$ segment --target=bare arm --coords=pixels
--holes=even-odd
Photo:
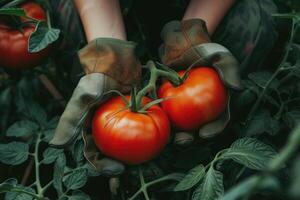
[[[200,18],[206,21],[207,28],[210,35],[212,35],[220,22],[227,12],[231,7],[234,4],[235,0],[191,0],[183,18],[184,19]]]
[[[119,1],[117,0],[75,0],[75,4],[83,24],[83,25],[88,42],[94,39],[101,37],[106,37],[119,39],[126,40],[126,34],[120,8]]]

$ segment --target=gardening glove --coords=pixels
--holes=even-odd
[[[141,65],[134,53],[135,47],[135,43],[116,39],[106,38],[98,38],[88,44],[78,52],[78,62],[82,67],[86,75],[81,78],[60,119],[53,138],[50,142],[50,145],[56,147],[64,147],[72,142],[79,137],[82,136],[85,142],[84,154],[90,163],[101,173],[105,175],[118,175],[124,170],[124,166],[118,162],[107,158],[101,159],[97,148],[96,148],[90,133],[91,119],[92,110],[103,102],[107,96],[105,93],[111,90],[118,90],[123,93],[128,92],[132,84],[138,82],[141,71]]]
[[[189,19],[191,20],[175,21],[171,21],[164,26],[162,30],[161,35],[163,42],[162,46],[159,49],[159,53],[162,63],[174,69],[183,69],[188,67],[201,65],[206,66],[210,66],[216,69],[225,85],[229,88],[235,89],[239,89],[241,86],[238,63],[232,54],[223,46],[219,44],[211,42],[210,38],[208,34],[205,22],[200,19]],[[218,119],[203,126],[199,129],[199,136],[202,138],[206,138],[213,137],[223,131],[230,119],[229,104],[229,99],[227,108],[222,115]],[[192,134],[184,132],[180,132],[175,135],[175,144],[184,145],[191,142],[194,139]]]

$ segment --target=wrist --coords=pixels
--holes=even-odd
[[[83,25],[88,42],[100,37],[105,38],[113,38],[117,39],[126,40],[126,35],[124,25],[122,18],[119,4],[118,0],[87,0],[89,1],[83,0],[75,0],[75,4]]]

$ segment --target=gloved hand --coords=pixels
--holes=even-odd
[[[238,89],[241,87],[241,83],[239,75],[238,62],[230,52],[223,46],[219,44],[211,42],[204,21],[200,19],[189,19],[191,20],[176,21],[172,21],[166,24],[163,28],[161,34],[162,39],[164,42],[160,48],[159,53],[162,63],[174,69],[182,69],[183,66],[187,68],[191,66],[197,66],[202,65],[207,66],[211,66],[216,69],[224,83],[229,88],[234,89]],[[230,118],[229,105],[229,99],[227,108],[223,114],[216,120],[208,123],[199,129],[199,136],[202,138],[206,138],[213,137],[222,132],[226,126]],[[186,145],[194,139],[192,134],[185,132],[180,132],[175,134],[175,144],[182,145]]]
[[[120,162],[107,158],[101,158],[99,150],[96,147],[90,132],[91,121],[90,120],[93,109],[104,101],[107,96],[104,94],[110,90],[118,90],[124,93],[129,91],[132,84],[139,81],[141,70],[141,65],[134,53],[135,43],[116,39],[106,38],[98,38],[88,44],[78,52],[78,62],[83,68],[86,74],[80,80],[60,119],[53,138],[49,144],[54,147],[64,147],[72,142],[79,137],[83,137],[85,145],[84,155],[95,168],[102,174],[109,176],[118,175],[123,172],[124,167]]]

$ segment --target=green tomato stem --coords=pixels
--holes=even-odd
[[[258,108],[265,95],[265,94],[269,88],[269,87],[273,81],[281,71],[285,69],[285,64],[290,52],[291,46],[294,39],[294,34],[298,26],[297,27],[294,19],[292,19],[292,27],[291,31],[290,38],[286,46],[286,52],[283,57],[281,63],[271,77],[267,82],[259,96],[255,103],[251,109],[246,119],[246,123],[250,121]]]
[[[149,193],[148,195],[147,188],[155,184],[163,181],[172,180],[171,176],[172,174],[167,175],[152,181],[146,183],[144,179],[143,173],[140,167],[139,167],[138,171],[139,173],[140,185],[141,183],[140,189],[131,197],[127,200],[133,200],[137,198],[141,193],[143,193],[146,200],[150,200]]]
[[[157,69],[154,62],[152,61],[148,61],[147,65],[146,65],[150,71],[150,79],[148,84],[141,90],[137,93],[136,98],[136,106],[137,110],[141,109],[142,107],[142,98],[152,91],[156,91],[156,83],[158,78],[160,77],[164,77],[168,79],[171,83],[177,86],[181,84],[181,80],[179,76],[177,74],[169,72],[163,70]]]

